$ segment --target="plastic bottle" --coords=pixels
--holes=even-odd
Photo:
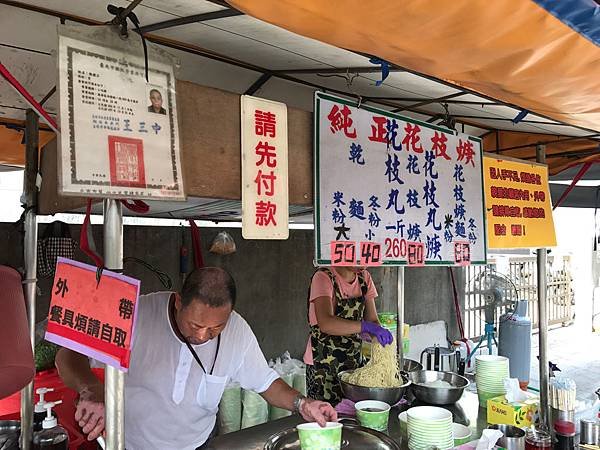
[[[33,450],[68,450],[68,434],[58,423],[57,418],[52,415],[52,408],[58,404],[62,403],[62,401],[57,401],[55,402],[49,402],[45,403],[44,407],[46,410],[46,417],[43,421],[42,426],[42,430],[34,433],[33,438]]]
[[[34,421],[33,430],[34,432],[42,430],[42,424],[46,416],[45,401],[44,397],[46,393],[54,391],[54,389],[41,387],[41,388],[36,389],[36,393],[40,397],[34,408]],[[57,417],[56,413],[54,411],[52,416]]]

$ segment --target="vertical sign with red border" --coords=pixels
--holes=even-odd
[[[288,155],[287,109],[286,104],[244,95],[241,98],[241,149],[242,171],[242,234],[245,239],[287,239],[289,235]]]
[[[64,258],[58,258],[53,286],[45,339],[78,352],[124,371],[128,370],[135,323],[137,303],[140,285],[140,281],[105,269],[98,283],[96,279],[96,267]]]

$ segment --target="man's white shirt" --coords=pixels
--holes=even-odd
[[[160,292],[141,296],[137,306],[137,313],[129,371],[125,378],[125,440],[127,450],[194,450],[207,440],[215,424],[220,399],[227,384],[231,381],[239,382],[242,388],[260,393],[265,392],[278,377],[277,373],[270,369],[251,329],[245,320],[234,311],[222,333],[220,346],[212,375],[205,374],[185,344],[177,338],[169,320],[169,306],[170,292]],[[217,348],[217,338],[193,347],[206,370],[210,373]]]

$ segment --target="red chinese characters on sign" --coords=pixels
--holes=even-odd
[[[136,305],[139,293],[139,281],[125,276],[105,270],[98,283],[96,279],[96,267],[59,257],[57,265],[48,317],[46,339],[55,343],[91,357],[95,359],[123,370],[128,369]]]
[[[270,171],[270,173],[263,173],[262,170],[259,170],[257,176],[254,181],[257,185],[257,191],[258,195],[263,195],[263,190],[265,195],[271,197],[275,194],[275,181],[277,177],[274,173],[274,171]]]
[[[470,163],[475,168],[475,160],[474,162],[475,152],[473,147],[473,143],[467,140],[459,139],[459,143],[456,149],[458,157],[457,156],[457,161],[463,161],[465,165]]]
[[[406,134],[402,141],[402,143],[408,152],[412,149],[415,153],[423,153],[424,150],[420,141],[420,132],[421,130],[419,126],[407,123],[404,129]]]
[[[387,123],[388,119],[386,117],[378,116],[373,116],[372,119],[373,123],[371,125],[371,135],[368,139],[373,142],[387,143],[388,141]]]
[[[255,153],[257,157],[256,164],[258,168],[257,174],[254,180],[258,197],[274,197],[276,190],[276,176],[273,170],[263,172],[263,168],[275,169],[277,166],[277,149],[267,141],[260,140],[255,148]],[[254,128],[256,136],[275,138],[277,122],[276,114],[266,111],[254,110]],[[277,226],[276,222],[277,204],[267,199],[261,200],[255,202],[255,224],[262,227]]]
[[[356,130],[353,126],[353,121],[350,116],[352,111],[345,105],[340,109],[338,105],[334,105],[331,110],[327,117],[330,122],[330,129],[333,134],[339,131],[343,131],[346,137],[354,139],[357,135]]]
[[[275,114],[259,110],[255,110],[255,135],[260,136],[275,138],[276,136],[276,119]]]
[[[447,154],[447,144],[448,139],[444,133],[438,133],[437,130],[431,140],[432,144],[432,150],[434,153],[436,158],[442,157],[447,160],[452,159]]]

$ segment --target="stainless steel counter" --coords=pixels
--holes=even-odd
[[[205,450],[262,450],[265,443],[270,436],[283,430],[295,426],[304,421],[299,415],[292,416],[260,425],[240,431],[217,437],[210,441]],[[481,431],[487,427],[486,413],[485,409],[480,409],[476,393],[466,391],[457,404],[444,407],[453,413],[454,422],[460,423],[470,427],[473,434],[473,439],[477,439],[481,435]],[[402,449],[407,449],[407,444],[401,440],[398,414],[402,411],[408,409],[408,405],[392,409],[389,420],[388,435],[401,445]],[[419,406],[418,402],[413,402],[410,406]]]

